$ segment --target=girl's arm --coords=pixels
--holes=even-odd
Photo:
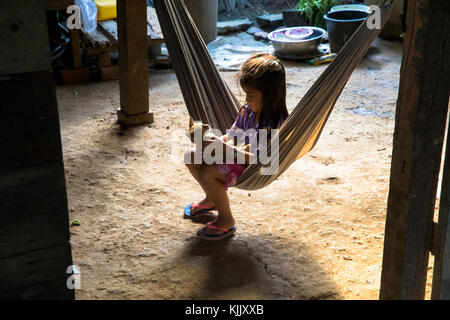
[[[203,148],[212,143],[217,143],[221,144],[215,147],[215,149],[223,151],[222,152],[222,158],[224,162],[226,159],[227,151],[229,154],[233,154],[235,159],[244,159],[245,163],[245,164],[249,164],[254,160],[256,156],[252,153],[248,151],[249,149],[249,145],[246,146],[245,150],[238,148],[235,146],[231,146],[226,143],[226,137],[227,135],[219,137],[214,137],[213,141],[207,141],[203,146]]]

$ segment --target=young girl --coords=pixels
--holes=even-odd
[[[260,129],[279,128],[288,115],[286,104],[286,80],[284,66],[273,56],[266,53],[253,54],[241,67],[237,77],[241,87],[246,94],[246,104],[242,107],[236,120],[227,134],[221,137],[216,137],[216,143],[223,144],[224,149],[231,148],[225,143],[232,135],[233,131],[240,129],[245,131],[251,129],[258,131]],[[248,151],[235,148],[235,151],[245,157],[245,164],[232,163],[228,164],[197,165],[191,164],[185,164],[205,192],[206,197],[190,204],[184,209],[185,218],[193,218],[201,216],[212,210],[218,209],[218,215],[217,219],[209,223],[202,229],[197,232],[198,236],[206,240],[220,240],[233,234],[236,230],[235,221],[232,215],[227,194],[227,188],[234,185],[237,179],[243,172],[255,154]],[[189,156],[193,159],[193,150]]]

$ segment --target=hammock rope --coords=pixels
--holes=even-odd
[[[276,172],[269,175],[262,172],[264,165],[260,163],[250,164],[244,172],[238,179],[235,187],[247,190],[255,190],[267,186],[286,170],[295,161],[311,150],[316,144],[333,109],[349,78],[368,50],[381,29],[369,29],[364,21],[339,52],[336,57],[323,72],[292,111],[275,136],[279,139],[279,150],[272,155],[269,141],[266,154],[279,157],[279,166]],[[194,120],[209,124],[225,133],[235,121],[240,105],[237,99],[223,80],[211,57],[203,40],[182,0],[155,0],[155,7],[169,53],[172,58],[173,65],[189,114]],[[391,11],[391,1],[385,0],[379,5],[381,20],[381,28],[385,24]]]

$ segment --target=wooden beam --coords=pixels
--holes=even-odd
[[[111,57],[110,52],[106,52],[108,53],[103,53],[98,55],[98,66],[101,67],[107,67],[111,66]]]
[[[73,66],[76,70],[77,69],[82,67],[82,59],[80,49],[81,49],[80,45],[80,41],[79,30],[75,29],[69,31],[70,33],[71,48],[72,50]]]
[[[120,110],[118,110],[118,121],[126,125],[134,125],[153,122],[153,115],[149,110],[148,58],[147,29],[147,6],[145,0],[124,0],[117,2],[117,15],[119,47],[120,95]]]
[[[95,47],[104,48],[108,48],[108,50],[110,50],[111,44],[109,39],[99,30],[101,28],[97,28],[97,29],[90,33],[85,33],[83,34],[86,39],[89,43],[91,48],[97,48]],[[113,42],[116,43],[116,42],[117,41]]]
[[[60,71],[61,77],[63,84],[70,84],[83,82],[90,81],[91,79],[91,75],[90,68],[88,67],[81,67],[83,68],[73,69],[64,69],[62,68],[58,71]]]
[[[115,80],[120,79],[119,66],[117,65],[111,65],[113,66],[100,67],[101,80],[103,81],[110,80]]]
[[[86,53],[88,56],[100,54],[109,52],[113,52],[117,50],[118,47],[117,44],[112,45],[107,47],[94,47],[96,48],[88,47],[86,49]]]
[[[433,231],[433,218],[448,104],[449,81],[448,46],[448,1],[432,0],[410,0],[408,3],[406,36],[404,40],[404,48],[396,115],[386,225],[380,295],[380,299],[423,299],[425,295],[426,276]]]

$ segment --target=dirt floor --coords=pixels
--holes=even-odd
[[[209,243],[195,237],[196,231],[215,215],[196,221],[182,219],[184,206],[202,196],[201,190],[177,156],[181,143],[178,135],[188,128],[188,114],[173,70],[150,70],[150,103],[155,119],[153,124],[123,130],[116,122],[116,110],[119,105],[119,81],[61,86],[57,87],[70,215],[70,220],[79,219],[82,225],[71,227],[71,241],[74,263],[81,271],[81,289],[76,291],[76,299],[378,299],[381,271],[387,196],[388,192],[395,107],[397,98],[402,49],[402,43],[377,39],[363,61],[353,74],[337,103],[319,142],[311,152],[291,166],[279,179],[264,189],[250,192],[230,187],[229,195],[238,230],[233,238],[216,243]],[[286,61],[289,111],[293,108],[327,66],[309,66],[303,63]],[[222,76],[242,102],[244,97],[235,84],[233,72],[223,72]],[[431,277],[426,289],[429,296]]]

